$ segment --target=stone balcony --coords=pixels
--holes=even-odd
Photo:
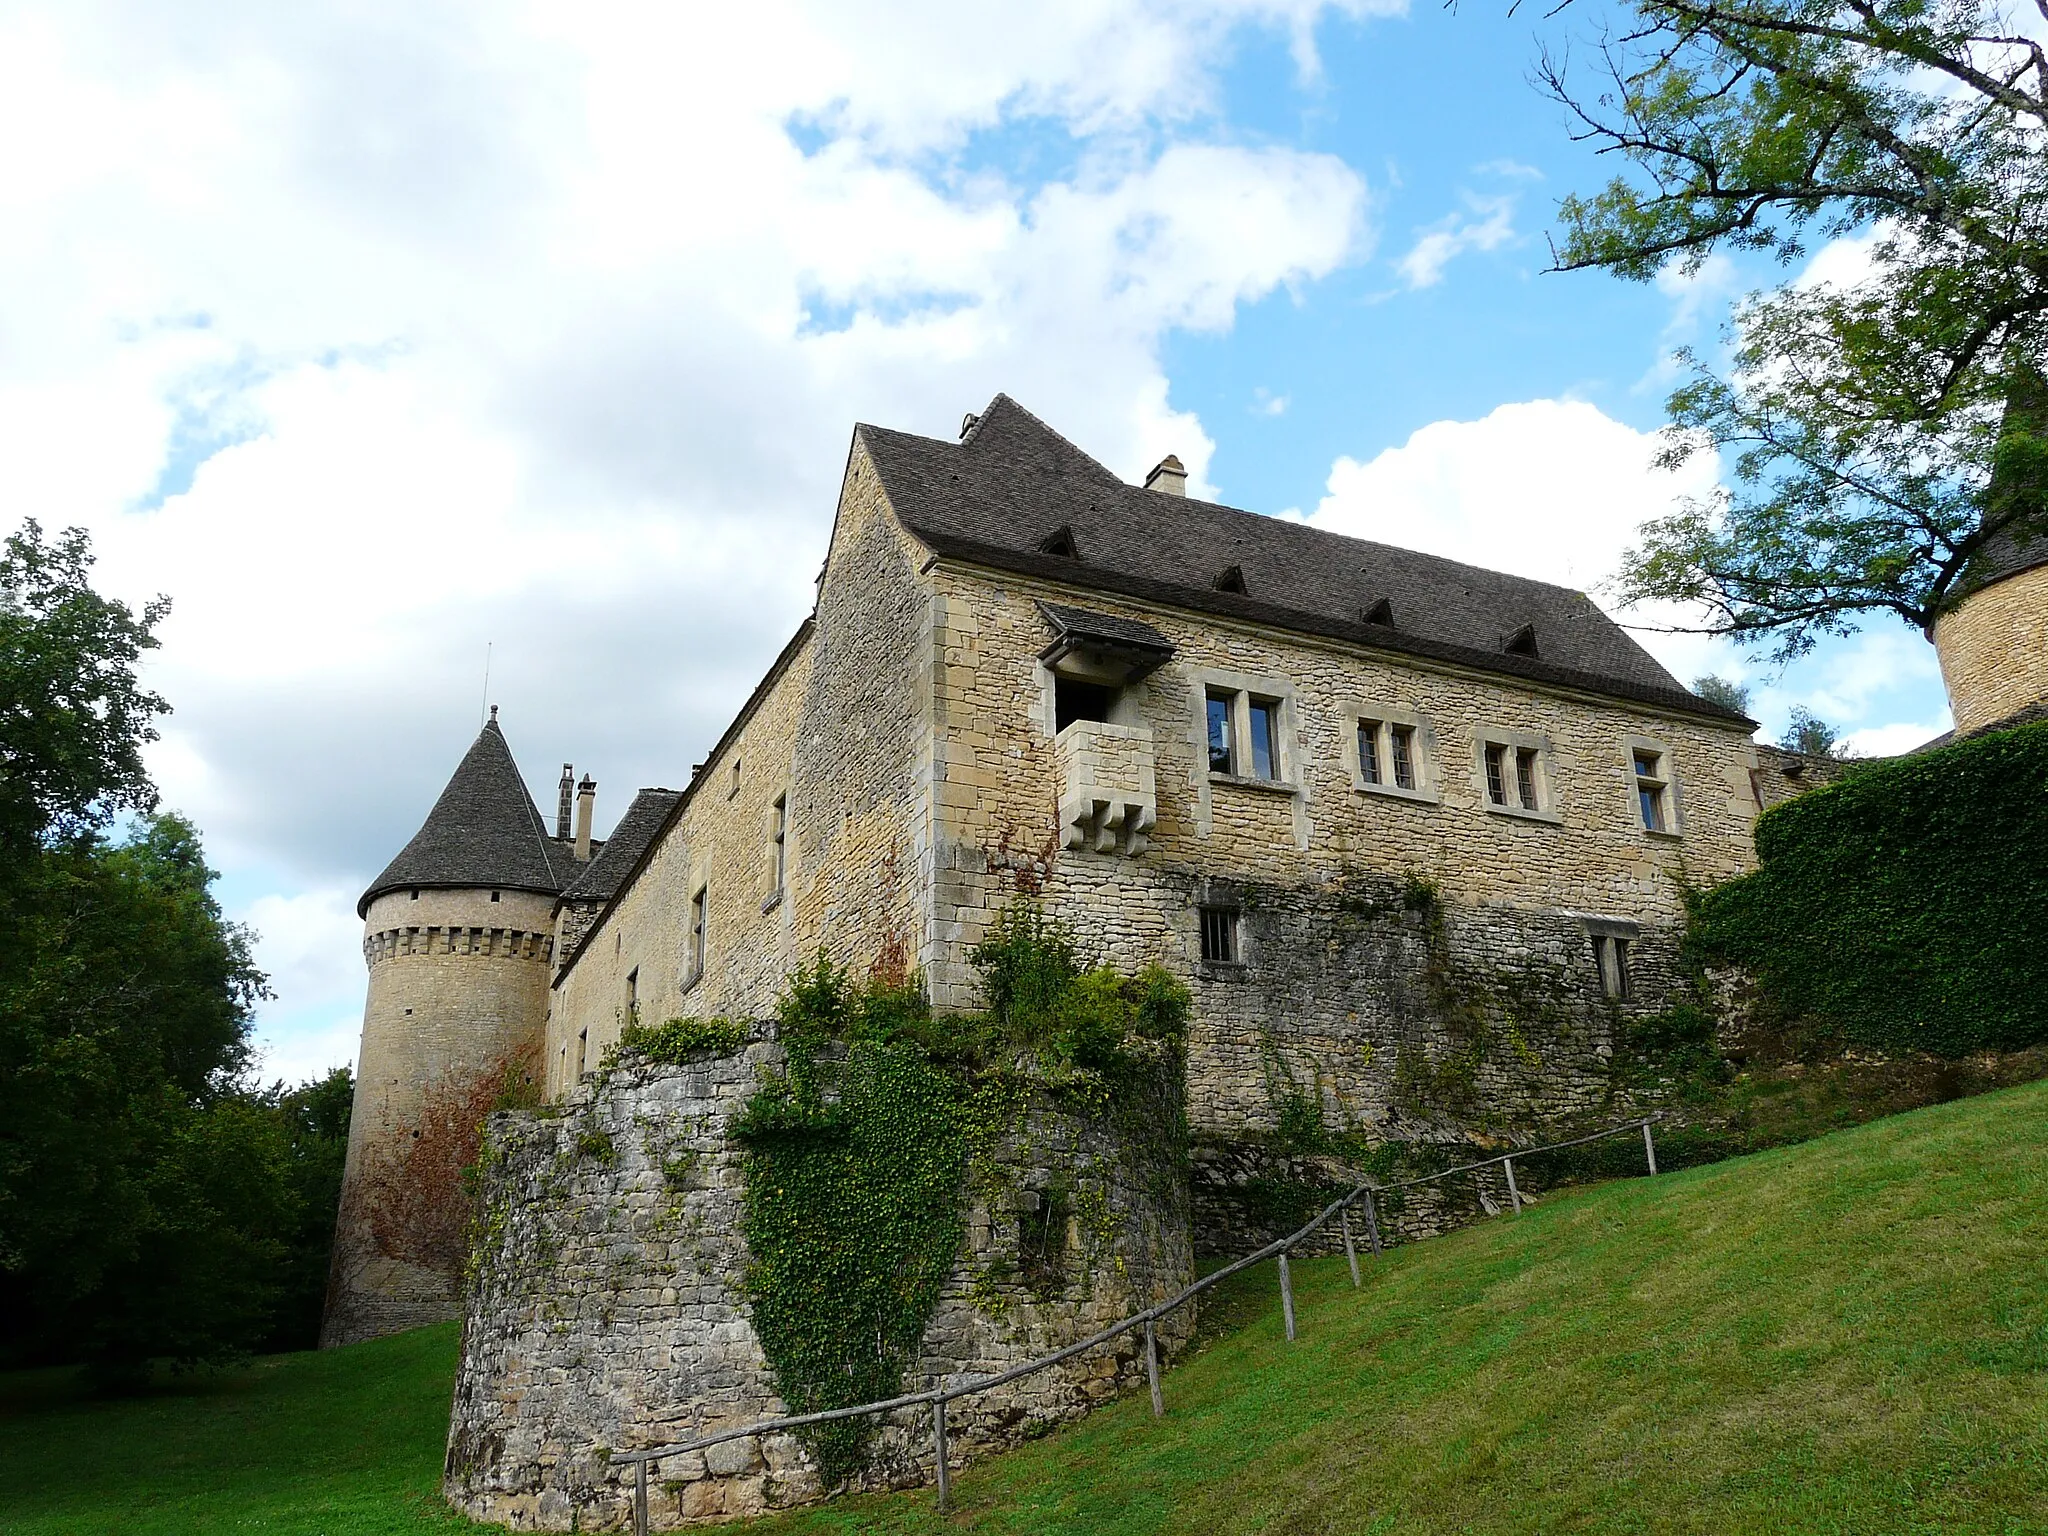
[[[1060,731],[1055,743],[1061,786],[1059,809],[1065,848],[1134,856],[1143,852],[1157,812],[1154,746],[1151,728],[1079,719]]]

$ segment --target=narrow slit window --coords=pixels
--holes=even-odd
[[[1484,755],[1488,794],[1492,803],[1499,806],[1505,806],[1509,804],[1505,775],[1506,771],[1506,747],[1490,743],[1485,746]]]
[[[1515,757],[1516,788],[1522,808],[1533,811],[1539,809],[1536,748],[1518,748]]]
[[[1416,788],[1414,745],[1414,727],[1406,724],[1393,724],[1388,727],[1391,766],[1394,784],[1400,789],[1412,791]]]
[[[628,973],[626,980],[625,1016],[627,1024],[637,1024],[639,1016],[638,981],[638,967]]]
[[[1663,770],[1663,756],[1659,753],[1639,750],[1632,754],[1642,820],[1645,829],[1654,832],[1669,831],[1669,819],[1666,806],[1668,779]]]
[[[691,900],[691,925],[688,939],[689,949],[687,964],[690,979],[694,981],[702,976],[706,963],[708,887],[700,887]]]
[[[1248,712],[1251,755],[1251,777],[1272,782],[1278,777],[1276,769],[1276,737],[1275,718],[1278,706],[1273,700],[1251,699]]]
[[[772,892],[779,897],[784,889],[786,877],[787,810],[786,795],[777,798],[771,808],[771,846]]]
[[[584,1073],[587,1056],[588,1031],[586,1027],[578,1033],[575,1067],[575,1079],[580,1081]]]
[[[1234,772],[1234,745],[1231,715],[1233,700],[1230,694],[1210,693],[1207,697],[1207,738],[1210,773],[1229,774]]]
[[[1383,783],[1377,742],[1381,723],[1376,721],[1360,720],[1358,724],[1358,747],[1360,771],[1363,783],[1377,785]]]
[[[1235,964],[1239,962],[1238,913],[1234,908],[1206,906],[1200,909],[1200,928],[1201,958],[1205,964]]]

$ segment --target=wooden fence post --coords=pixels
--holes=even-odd
[[[1356,1289],[1361,1285],[1361,1275],[1347,1207],[1340,1212],[1343,1240],[1352,1283]]]
[[[1369,1190],[1365,1197],[1365,1209],[1370,1247],[1375,1258],[1382,1256],[1382,1243],[1378,1224],[1373,1194]]]
[[[635,1474],[634,1536],[648,1536],[649,1517],[647,1479],[647,1461],[643,1459],[636,1463]]]
[[[1155,1418],[1163,1416],[1164,1410],[1154,1320],[1147,1317],[1144,1332],[1146,1362],[1152,1409]]]
[[[1522,1202],[1515,1176],[1511,1157],[1505,1157],[1503,1163],[1514,1212],[1517,1217],[1522,1213]]]
[[[1650,1123],[1646,1120],[1643,1124],[1642,1130],[1649,1175],[1655,1177],[1658,1173],[1655,1150]]]
[[[1286,1338],[1292,1342],[1296,1337],[1296,1323],[1288,1255],[1283,1251],[1279,1256],[1278,1263]]]
[[[945,1400],[942,1396],[934,1399],[934,1439],[937,1480],[937,1506],[940,1511],[946,1510],[949,1494],[949,1480]]]

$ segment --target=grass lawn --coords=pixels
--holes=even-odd
[[[938,1517],[928,1492],[848,1501],[744,1528],[750,1536],[973,1531],[1034,1533],[1273,1532],[2048,1532],[2048,1083],[1882,1120],[1802,1145],[1660,1178],[1609,1184],[1388,1256],[1353,1293],[1340,1260],[1297,1265],[1300,1341],[1282,1339],[1270,1267],[1221,1300],[1242,1324],[1167,1375],[1168,1420],[1155,1426],[1141,1395],[1060,1434],[956,1476],[954,1513]],[[65,1398],[49,1374],[0,1379],[0,1530],[7,1532],[415,1532],[459,1528],[433,1509],[454,1339],[439,1329],[320,1356],[285,1356],[225,1381],[121,1404]]]

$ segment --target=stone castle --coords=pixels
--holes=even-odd
[[[691,1086],[594,1082],[591,1073],[631,1020],[768,1018],[784,976],[820,948],[858,973],[921,974],[938,1007],[976,1005],[969,954],[1006,903],[1032,897],[1112,964],[1164,964],[1193,991],[1185,1099],[1194,1148],[1193,1245],[1222,1252],[1267,1230],[1243,1193],[1270,1171],[1272,1131],[1287,1113],[1397,1144],[1517,1137],[1614,1107],[1613,1055],[1630,1021],[1664,1010],[1678,993],[1682,881],[1710,885],[1752,866],[1755,815],[1802,787],[1806,763],[1751,741],[1754,722],[1692,694],[1580,592],[1191,499],[1173,457],[1133,487],[1003,395],[948,442],[857,426],[813,609],[682,790],[642,789],[606,841],[591,837],[595,785],[564,770],[552,829],[536,809],[493,714],[420,831],[362,897],[369,992],[325,1340],[335,1344],[457,1314],[464,1203],[457,1185],[485,1111],[524,1096],[612,1116],[671,1115],[702,1133],[737,1091],[716,1072]],[[2048,551],[2004,548],[1934,633],[1960,734],[2048,699]],[[744,1336],[728,1202],[718,1243],[693,1249],[719,1338]],[[470,1500],[473,1512],[566,1526],[560,1490],[521,1501]],[[750,1496],[673,1506],[674,1519],[772,1505],[753,1466]],[[673,1314],[679,1280],[642,1286],[642,1320]],[[731,1413],[769,1412],[761,1390],[726,1395]],[[613,1405],[611,1445],[633,1436]],[[775,1049],[759,1034],[741,1067]]]

